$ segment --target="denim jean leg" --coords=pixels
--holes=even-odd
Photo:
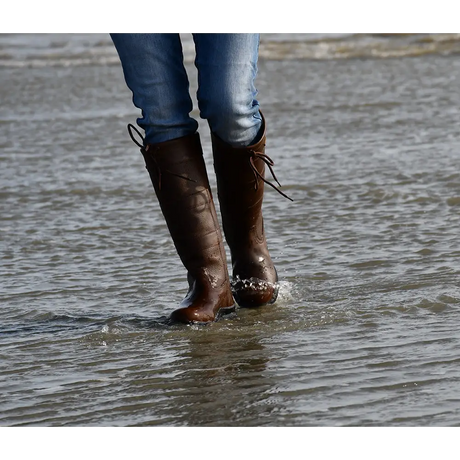
[[[120,58],[126,83],[133,94],[133,104],[142,111],[142,117],[137,119],[138,125],[145,130],[145,143],[152,144],[167,141],[194,133],[198,128],[198,122],[189,116],[193,106],[189,93],[189,81],[184,67],[182,47],[179,34],[110,34]]]
[[[207,120],[211,130],[225,142],[234,147],[245,147],[257,141],[262,122],[259,112],[259,103],[255,98],[257,94],[255,86],[255,79],[257,75],[257,67],[259,40],[259,34],[193,34],[196,51],[195,64],[198,70],[198,88],[197,97],[201,117]]]

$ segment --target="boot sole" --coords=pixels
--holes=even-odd
[[[236,311],[236,306],[234,303],[232,306],[226,307],[222,307],[222,308],[218,310],[213,321],[186,321],[188,322],[177,320],[172,319],[174,318],[169,317],[168,320],[168,324],[171,325],[181,324],[196,325],[206,325],[218,321],[223,317]]]

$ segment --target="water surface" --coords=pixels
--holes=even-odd
[[[166,326],[164,320],[186,293],[184,272],[169,236],[137,147],[130,141],[125,127],[140,115],[131,102],[114,49],[107,35],[0,35],[0,426],[459,426],[460,422],[460,274],[458,229],[460,225],[459,38],[451,34],[418,36],[263,34],[257,86],[268,129],[267,153],[275,160],[277,176],[294,202],[290,203],[268,187],[264,204],[267,238],[282,281],[280,298],[274,305],[256,310],[239,309],[235,315],[208,326]],[[215,191],[208,128],[201,119],[200,128],[211,184]],[[194,94],[196,82],[190,36],[184,35],[185,60]]]

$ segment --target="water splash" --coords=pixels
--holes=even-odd
[[[248,289],[255,291],[264,291],[270,289],[276,288],[276,283],[272,283],[255,277],[253,277],[246,279],[242,279],[237,275],[231,282],[232,288],[236,290],[244,290]]]
[[[294,285],[292,282],[286,281],[280,281],[279,284],[278,282],[279,286],[278,297],[276,303],[280,303],[283,304],[293,300],[294,299],[293,295]]]
[[[254,277],[246,279],[241,279],[238,275],[231,281],[231,286],[233,290],[251,290],[257,292],[262,292],[273,289],[278,289],[278,293],[276,303],[280,304],[286,303],[294,299],[293,298],[294,286],[292,282],[286,281],[280,281],[276,283],[273,283]]]

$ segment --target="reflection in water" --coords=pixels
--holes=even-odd
[[[259,338],[250,337],[243,334],[236,336],[234,331],[217,328],[204,331],[196,331],[188,336],[186,348],[181,355],[183,359],[178,367],[181,376],[168,383],[168,394],[171,399],[165,414],[175,418],[175,424],[195,426],[203,426],[262,425],[272,409],[266,402],[266,392],[274,384],[265,374],[266,364],[269,359],[264,346],[259,342]]]

